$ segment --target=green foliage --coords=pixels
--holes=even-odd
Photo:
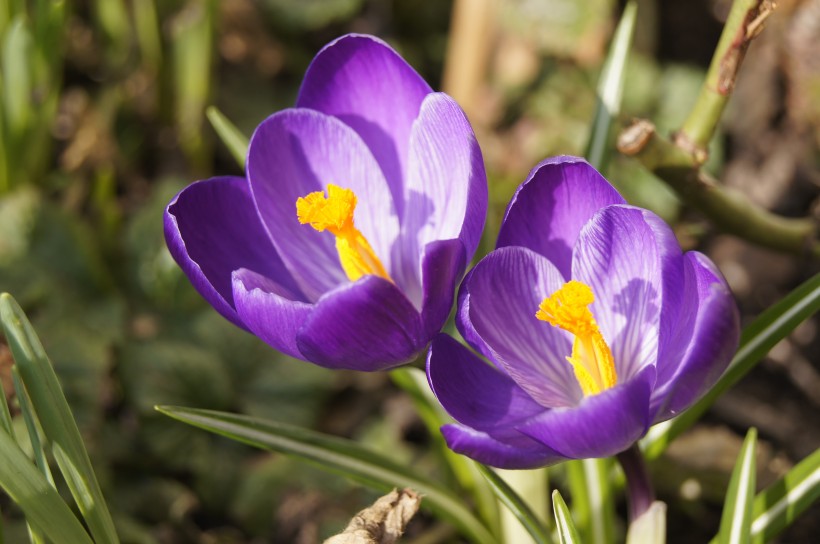
[[[718,539],[721,544],[748,544],[751,540],[751,534],[753,503],[756,482],[757,442],[757,430],[753,428],[748,432],[733,472],[725,500]]]

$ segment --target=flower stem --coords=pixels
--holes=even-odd
[[[737,74],[751,40],[759,34],[763,27],[763,22],[774,9],[774,2],[770,0],[734,0],[728,17],[707,73],[706,78],[694,107],[675,138],[677,144],[691,153],[698,164],[705,162],[707,155],[707,148],[727,102],[734,88]]]
[[[617,458],[624,472],[628,491],[629,517],[630,522],[634,521],[650,508],[655,499],[654,491],[641,450],[637,443],[625,451],[618,454]]]

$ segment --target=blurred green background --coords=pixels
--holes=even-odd
[[[613,0],[527,0],[452,2],[433,0],[29,0],[0,0],[0,290],[12,293],[29,314],[55,364],[83,432],[125,543],[314,542],[340,529],[348,518],[374,498],[376,494],[288,458],[257,452],[156,415],[154,404],[172,404],[242,412],[355,438],[434,473],[440,465],[425,447],[430,440],[407,399],[383,376],[330,371],[288,359],[225,321],[200,299],[164,248],[161,215],[168,200],[187,183],[213,175],[243,173],[205,119],[205,108],[214,104],[247,135],[270,113],[292,105],[308,62],[325,43],[346,32],[374,33],[390,42],[436,88],[450,92],[463,104],[477,131],[490,175],[491,207],[482,251],[490,249],[508,198],[537,161],[552,154],[582,154],[596,103],[595,86],[621,4]],[[820,110],[820,39],[810,30],[820,24],[817,0],[784,0],[762,36],[752,46],[727,118],[711,149],[710,170],[763,205],[786,215],[807,216],[817,199]],[[715,533],[722,492],[746,426],[757,425],[764,441],[761,486],[820,445],[816,322],[810,320],[774,351],[768,361],[715,406],[708,419],[664,458],[678,470],[659,468],[661,496],[681,512],[670,518],[670,529],[700,542]],[[627,74],[622,118],[649,117],[664,132],[678,127],[694,101],[730,3],[723,0],[640,0],[637,35]],[[613,154],[605,173],[633,203],[652,208],[675,225],[683,246],[708,251],[729,279],[748,319],[809,275],[813,265],[797,258],[775,254],[714,233],[698,215],[681,207],[671,191],[637,164]],[[1,501],[9,542],[23,541],[24,530],[7,498]],[[11,356],[0,342],[0,377],[9,396]],[[793,526],[790,539],[818,529],[809,521]],[[433,519],[422,516],[416,527],[435,529]],[[455,541],[445,529],[435,541]]]

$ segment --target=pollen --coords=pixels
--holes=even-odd
[[[329,184],[326,196],[323,191],[313,192],[297,199],[296,204],[297,218],[301,224],[308,224],[319,232],[328,231],[336,237],[336,247],[342,268],[351,281],[355,281],[365,275],[376,275],[391,281],[392,280],[365,237],[354,225],[354,214],[358,199],[352,190]]]
[[[592,289],[584,283],[573,280],[566,283],[557,291],[542,301],[536,314],[536,318],[571,333],[575,336],[572,353],[567,359],[574,369],[575,375],[585,396],[595,395],[613,386],[618,382],[612,353],[601,332],[589,307],[595,299]]]

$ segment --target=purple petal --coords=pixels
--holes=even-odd
[[[298,348],[308,361],[330,368],[369,371],[380,370],[406,363],[413,359],[427,342],[423,338],[420,316],[414,307],[394,284],[378,276],[368,275],[352,283],[347,283],[328,293],[319,300],[297,337]]]
[[[258,217],[246,180],[238,177],[217,177],[192,184],[181,191],[168,205],[164,214],[164,226],[167,245],[172,255],[197,290],[217,311],[239,327],[247,328],[236,314],[231,283],[231,273],[238,268],[246,268],[274,279],[293,293],[296,299],[302,298],[298,288],[279,257]]]
[[[278,283],[246,269],[240,269],[233,273],[233,295],[236,302],[236,312],[251,332],[276,349],[293,357],[304,359],[296,344],[296,335],[303,325],[313,308],[312,304],[293,300],[291,294]]]
[[[579,236],[573,255],[573,278],[588,284],[596,297],[591,309],[613,354],[619,380],[628,380],[646,366],[657,362],[662,309],[670,297],[670,308],[680,296],[673,291],[680,290],[682,264],[680,248],[673,233],[665,223],[649,211],[631,207],[618,205],[602,209],[586,225]]]
[[[390,186],[400,217],[402,213],[403,176],[407,166],[411,127],[418,114],[423,98],[433,90],[389,45],[372,36],[346,35],[328,44],[317,54],[307,71],[297,101],[297,106],[316,110],[339,118],[356,131],[371,150]]]
[[[513,246],[494,250],[476,265],[463,288],[469,295],[469,314],[460,313],[461,329],[472,329],[484,344],[483,348],[489,351],[489,358],[495,362],[535,400],[545,407],[576,405],[582,394],[571,367],[565,358],[572,353],[571,339],[567,333],[537,319],[535,315],[543,299],[563,285],[564,281],[559,271],[544,257],[526,248]]]
[[[315,301],[324,293],[347,281],[338,259],[333,235],[327,232],[319,232],[297,220],[295,203],[297,199],[313,191],[325,190],[329,183],[352,189],[359,198],[354,218],[356,226],[367,238],[386,269],[390,271],[390,252],[398,233],[398,220],[390,193],[378,165],[360,137],[337,119],[311,110],[291,109],[273,114],[257,128],[250,143],[247,167],[247,174],[260,217],[280,255],[309,300]]]
[[[543,407],[536,403],[510,378],[472,354],[469,350],[445,334],[440,334],[432,341],[427,360],[427,373],[431,388],[441,404],[453,418],[469,427],[496,435],[495,431],[505,434],[517,424],[543,411]]]
[[[554,464],[567,459],[547,447],[533,440],[526,445],[511,445],[495,439],[485,433],[471,429],[462,425],[450,424],[442,427],[441,431],[449,448],[456,452],[467,456],[481,463],[503,469],[525,469],[536,468]]]
[[[517,190],[508,207],[498,236],[497,247],[516,245],[527,247],[547,257],[561,272],[565,278],[570,279],[572,251],[581,229],[598,210],[608,205],[625,204],[624,200],[610,184],[591,166],[583,158],[560,156],[543,161],[533,169],[526,180]]]
[[[649,411],[650,394],[655,378],[655,367],[648,366],[632,379],[596,395],[587,397],[576,407],[550,409],[517,428],[521,431],[568,458],[575,459],[611,456],[626,449],[645,434],[651,422]]]
[[[689,252],[684,257],[688,281],[686,286],[683,315],[690,314],[695,316],[688,343],[683,351],[673,359],[659,362],[659,384],[653,394],[653,405],[662,405],[655,418],[656,423],[671,418],[687,408],[711,388],[726,368],[737,348],[739,336],[739,320],[737,307],[724,278],[708,258],[698,252]]]
[[[449,315],[453,302],[457,282],[464,272],[466,265],[466,258],[463,245],[459,239],[432,242],[425,247],[422,263],[423,292],[421,317],[425,333],[425,337],[429,338],[441,330]]]
[[[453,99],[443,93],[434,93],[427,96],[422,104],[418,118],[413,125],[410,141],[408,170],[405,191],[405,210],[402,222],[402,246],[404,283],[411,284],[418,275],[420,250],[430,242],[457,238],[462,240],[469,259],[476,249],[483,228],[487,207],[487,184],[481,152],[466,116]]]

